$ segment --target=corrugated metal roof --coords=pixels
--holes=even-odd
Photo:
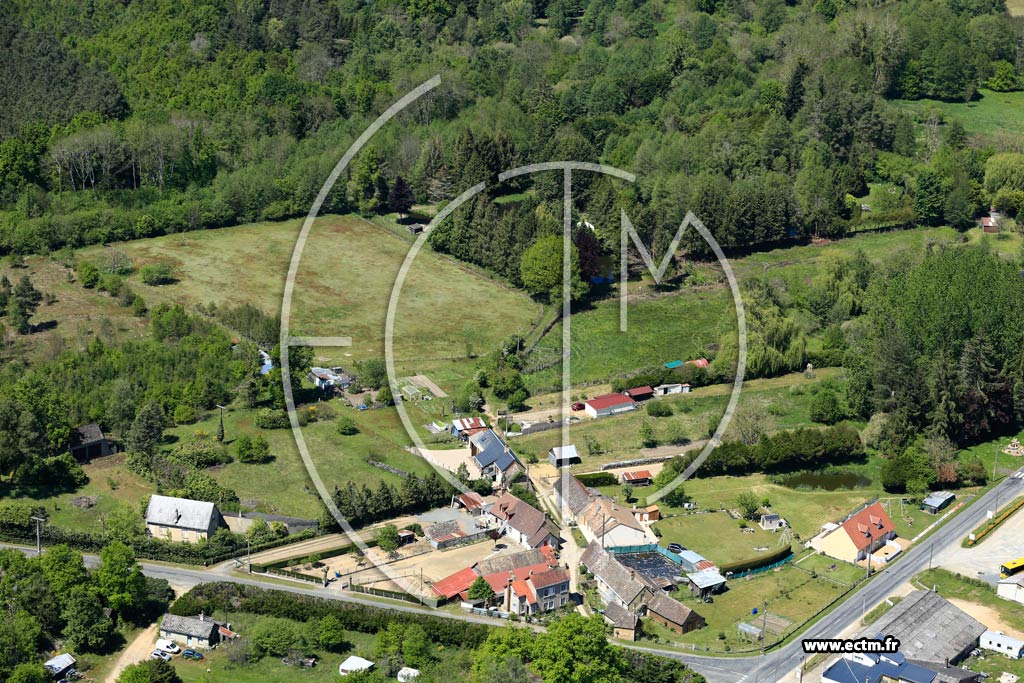
[[[210,502],[170,497],[158,495],[152,495],[147,508],[146,523],[195,530],[208,530],[215,518],[217,509],[214,503]]]

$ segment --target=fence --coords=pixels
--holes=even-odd
[[[436,608],[444,604],[444,600],[437,598],[414,596],[404,592],[378,588],[366,587],[352,584],[348,588],[353,592],[391,598]]]
[[[741,578],[773,570],[786,564],[792,560],[793,556],[792,554],[783,559],[766,566],[744,570],[738,572],[734,572],[730,578],[735,579]]]

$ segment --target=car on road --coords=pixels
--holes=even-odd
[[[179,645],[168,639],[157,639],[155,646],[156,649],[171,654],[177,654],[182,651]]]
[[[574,411],[580,411],[584,410],[584,403],[580,402],[576,402],[571,404],[571,410]]]
[[[160,650],[155,650],[151,653],[150,658],[154,660],[162,660],[166,662],[170,662],[172,660],[172,656],[168,653],[164,652]]]
[[[192,649],[187,649],[182,652],[182,656],[184,659],[198,661],[202,660],[204,658],[203,654],[196,651]]]

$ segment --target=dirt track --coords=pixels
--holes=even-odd
[[[153,650],[157,635],[157,624],[153,624],[138,634],[122,653],[106,678],[104,683],[115,683],[122,670],[130,665],[147,660]]]

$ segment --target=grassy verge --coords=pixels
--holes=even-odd
[[[989,535],[999,527],[1024,505],[1024,495],[1012,501],[1009,505],[991,519],[986,521],[978,527],[965,539],[961,543],[962,547],[972,547],[980,543]]]

